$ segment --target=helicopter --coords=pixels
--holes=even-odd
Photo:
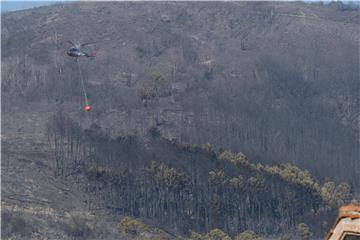
[[[69,51],[66,52],[68,56],[75,58],[77,64],[81,82],[83,92],[85,100],[85,104],[84,109],[86,111],[90,111],[92,110],[92,106],[89,103],[86,91],[83,77],[82,72],[80,66],[79,60],[77,60],[81,57],[94,58],[96,54],[96,52],[93,52],[90,54],[81,50],[80,48],[84,46],[93,44],[95,43],[87,43],[79,44],[75,44],[71,41],[66,41],[72,45],[73,46],[67,50]]]
[[[75,58],[81,57],[94,58],[96,56],[96,52],[88,53],[80,49],[81,47],[93,44],[95,43],[87,43],[79,44],[75,44],[71,41],[66,41],[72,45],[72,47],[67,51],[67,55],[73,57],[77,57]]]

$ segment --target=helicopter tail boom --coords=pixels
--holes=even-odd
[[[91,52],[90,54],[86,53],[86,57],[92,58],[96,57],[96,51]]]

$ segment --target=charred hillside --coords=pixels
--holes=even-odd
[[[243,153],[234,153],[230,151],[215,152],[211,143],[198,146],[164,138],[155,128],[151,128],[146,137],[131,135],[120,136],[113,138],[96,124],[84,130],[63,112],[52,117],[48,125],[48,136],[50,145],[54,148],[54,163],[56,175],[65,177],[74,176],[84,192],[88,192],[91,198],[87,199],[87,205],[94,207],[105,207],[118,214],[141,218],[151,219],[161,226],[175,230],[178,234],[189,236],[191,232],[209,232],[214,229],[220,229],[233,236],[250,229],[262,235],[287,233],[293,231],[296,225],[305,221],[318,236],[324,234],[323,229],[330,228],[327,224],[328,218],[337,207],[352,199],[352,189],[346,182],[336,186],[330,181],[322,184],[307,171],[290,164],[275,165],[271,166],[251,163]]]
[[[117,216],[127,215],[152,221],[187,238],[190,230],[204,233],[218,227],[232,236],[250,228],[264,235],[293,231],[298,223],[305,222],[319,236],[328,225],[328,216],[334,214],[338,205],[358,197],[360,190],[359,135],[360,129],[359,26],[360,16],[358,7],[335,3],[325,5],[294,2],[164,2],[143,3],[137,2],[76,2],[2,14],[1,45],[2,56],[1,79],[3,138],[2,153],[6,154],[6,180],[11,183],[3,191],[13,205],[13,192],[25,190],[11,186],[14,175],[26,183],[27,192],[50,198],[54,203],[41,202],[55,210],[70,200],[57,201],[54,196],[61,193],[61,199],[76,199],[84,210],[93,206],[106,209]],[[93,111],[83,112],[84,101],[77,64],[66,53],[69,47],[68,41],[97,43],[83,48],[87,52],[97,51],[96,58],[79,60]],[[47,186],[36,174],[38,167],[52,180],[49,192],[37,191]],[[113,230],[119,219],[110,214],[112,223],[108,235],[110,239],[118,235]],[[70,196],[56,191],[60,180],[69,190]],[[51,226],[46,225],[50,238],[62,238],[53,234]],[[32,189],[32,181],[42,182],[36,190]],[[126,218],[124,224],[134,222]]]
[[[76,64],[64,54],[68,47],[66,41],[96,41],[97,58],[93,61],[81,61],[91,101],[96,109],[90,116],[99,124],[120,133],[135,131],[143,133],[151,126],[159,125],[162,134],[197,144],[209,142],[221,147],[244,152],[253,159],[265,163],[288,162],[310,169],[312,173],[322,178],[333,176],[337,179],[359,184],[357,169],[359,129],[359,57],[359,14],[358,9],[347,8],[340,4],[321,5],[298,3],[245,3],[74,3],[3,14],[2,19],[2,80],[3,105],[5,111],[15,104],[26,102],[31,105],[41,102],[76,112],[82,103],[81,89]]]

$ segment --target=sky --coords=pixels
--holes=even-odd
[[[49,5],[55,3],[63,2],[65,0],[59,0],[41,1],[17,1],[5,0],[1,0],[1,12],[6,12],[20,10],[47,5]]]

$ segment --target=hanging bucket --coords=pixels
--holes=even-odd
[[[92,110],[92,106],[90,105],[86,105],[84,108],[85,111],[91,111]]]

